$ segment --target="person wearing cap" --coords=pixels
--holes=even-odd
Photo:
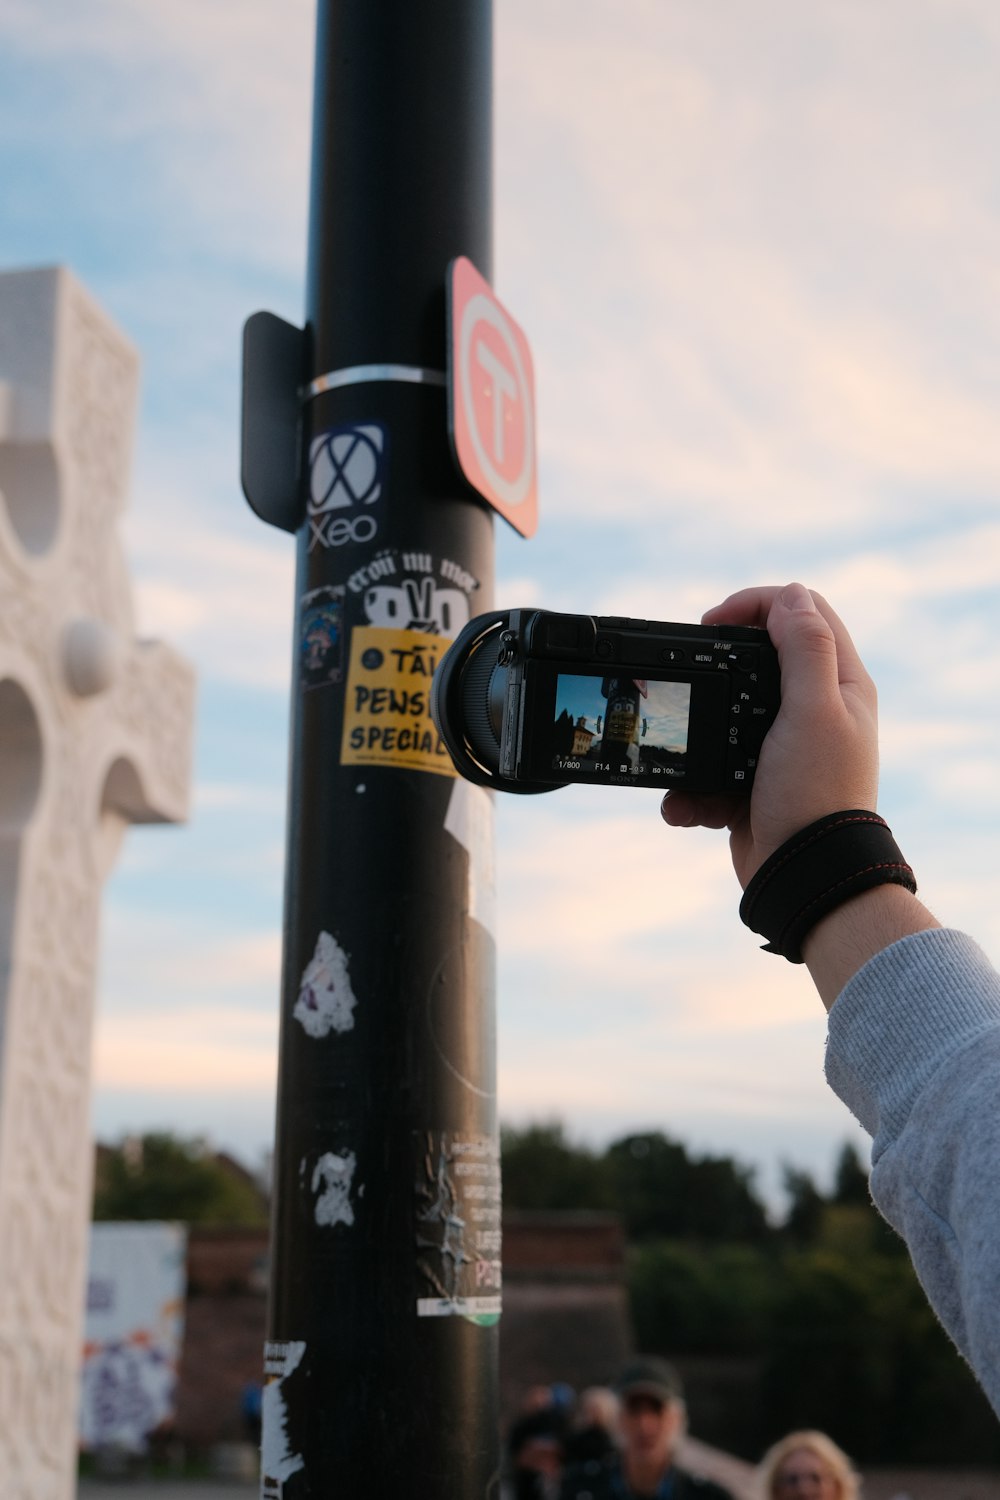
[[[1000,1414],[1000,974],[968,935],[945,927],[917,900],[914,875],[875,809],[878,778],[877,693],[845,626],[823,597],[798,584],[742,590],[707,612],[702,621],[715,626],[765,626],[778,652],[781,676],[781,708],[764,740],[750,800],[670,793],[661,806],[663,820],[673,827],[729,827],[732,863],[744,893],[739,915],[767,940],[766,952],[806,966],[829,1014],[825,1068],[828,1083],[873,1138],[870,1186],[875,1205],[903,1238],[931,1305]]]
[[[734,1500],[730,1493],[712,1481],[689,1473],[675,1464],[675,1451],[686,1429],[686,1410],[681,1381],[673,1366],[656,1356],[642,1356],[631,1362],[616,1380],[615,1389],[620,1401],[619,1430],[620,1450],[609,1462],[592,1461],[566,1468],[559,1500]]]

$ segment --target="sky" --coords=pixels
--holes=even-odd
[[[995,859],[1000,793],[1000,422],[1000,11],[991,0],[711,0],[495,0],[495,290],[529,337],[535,369],[541,522],[530,542],[497,521],[497,603],[690,621],[738,586],[798,578],[823,591],[845,619],[880,689],[884,757],[880,806],[916,872],[926,904],[1000,958]],[[94,1068],[93,1129],[104,1140],[155,1127],[201,1135],[255,1163],[273,1134],[293,581],[293,541],[255,520],[240,494],[237,451],[242,321],[261,307],[302,323],[314,12],[309,0],[3,0],[0,4],[0,270],[66,263],[142,353],[143,376],[126,544],[140,633],[166,640],[194,662],[200,679],[192,815],[187,827],[131,830],[105,894]],[[546,798],[497,797],[499,1113],[511,1125],[559,1118],[572,1138],[597,1147],[632,1129],[662,1129],[696,1151],[735,1155],[773,1198],[785,1162],[828,1178],[841,1143],[866,1141],[821,1079],[826,1019],[804,971],[765,955],[737,918],[738,893],[723,834],[663,827],[654,791],[573,787]],[[621,889],[593,875],[613,848]]]

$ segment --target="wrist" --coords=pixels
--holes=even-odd
[[[903,938],[941,925],[914,894],[902,886],[887,884],[856,895],[818,921],[802,943],[802,957],[828,1011],[850,979],[875,955]]]

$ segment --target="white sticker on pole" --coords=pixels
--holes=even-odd
[[[460,471],[481,496],[526,538],[534,534],[538,519],[533,365],[526,335],[495,297],[486,281],[465,256],[452,261],[449,276],[449,416],[452,445]]]

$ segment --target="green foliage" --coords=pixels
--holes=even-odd
[[[987,1401],[934,1318],[908,1261],[858,1243],[841,1247],[695,1245],[663,1240],[632,1249],[628,1285],[638,1346],[673,1356],[753,1357],[760,1372],[757,1391],[762,1420],[756,1453],[789,1429],[815,1427],[830,1431],[858,1462],[991,1463],[1000,1459],[1000,1432]],[[733,1436],[717,1432],[716,1440],[738,1446],[741,1413],[733,1413]]]
[[[669,1350],[674,1353],[721,1354],[757,1354],[768,1336],[777,1289],[773,1258],[751,1247],[727,1244],[698,1247],[674,1241],[654,1241],[633,1249],[629,1259],[629,1293],[633,1321],[640,1348]]]
[[[798,1170],[786,1164],[783,1168],[783,1187],[789,1204],[783,1229],[785,1236],[796,1243],[803,1244],[815,1241],[818,1236],[822,1221],[825,1201],[809,1172]]]
[[[601,1159],[587,1148],[570,1144],[559,1122],[528,1125],[523,1131],[504,1126],[501,1139],[504,1207],[531,1210],[609,1210],[617,1206],[612,1199]]]
[[[267,1204],[258,1186],[233,1163],[229,1163],[211,1153],[201,1139],[186,1140],[169,1133],[151,1133],[138,1138],[128,1138],[98,1155],[93,1214],[94,1220],[166,1220],[215,1225],[262,1225],[267,1223]]]
[[[765,1347],[764,1396],[773,1435],[793,1427],[820,1426],[837,1433],[838,1439],[859,1461],[992,1462],[1000,1457],[1000,1435],[988,1403],[934,1318],[907,1258],[862,1246],[851,1249],[816,1248],[788,1252],[781,1261],[781,1289],[774,1305],[774,1321]]]
[[[602,1155],[569,1142],[560,1123],[530,1125],[522,1131],[505,1128],[502,1137],[503,1193],[507,1208],[545,1210],[613,1210],[621,1216],[629,1240],[640,1240],[654,1236],[705,1239],[763,1240],[769,1233],[764,1208],[753,1192],[751,1172],[726,1158],[691,1158],[684,1146],[657,1132],[631,1135],[611,1144]]]
[[[845,1143],[840,1152],[835,1169],[832,1202],[842,1205],[870,1206],[871,1198],[868,1182],[868,1175],[855,1148],[849,1143]]]
[[[683,1145],[658,1132],[626,1136],[601,1153],[572,1145],[558,1122],[503,1133],[504,1194],[506,1206],[541,1209],[612,1209],[621,1216],[630,1245],[628,1268],[630,1302],[637,1347],[671,1356],[733,1360],[758,1373],[752,1391],[732,1416],[732,1432],[716,1431],[712,1439],[754,1458],[773,1440],[791,1428],[816,1426],[831,1432],[858,1462],[985,1464],[1000,1462],[1000,1430],[985,1398],[932,1314],[900,1238],[887,1226],[870,1202],[866,1173],[852,1145],[838,1154],[831,1193],[822,1193],[809,1173],[786,1166],[783,1177],[788,1205],[783,1223],[769,1227],[750,1172],[728,1158],[694,1158]]]

